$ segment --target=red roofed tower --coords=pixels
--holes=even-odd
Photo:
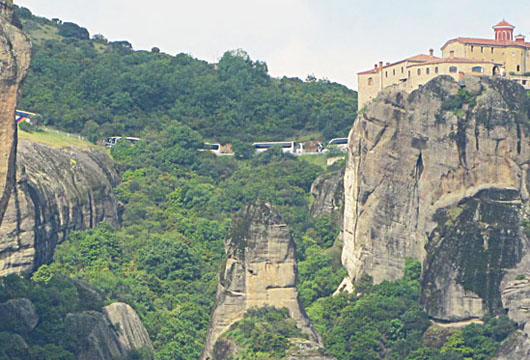
[[[504,20],[499,23],[493,27],[495,34],[495,40],[498,41],[513,41],[513,32],[515,27]]]

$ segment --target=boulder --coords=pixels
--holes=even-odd
[[[137,350],[145,347],[152,350],[153,348],[149,335],[143,324],[137,314],[132,307],[127,304],[119,302],[116,302],[104,307],[103,310],[109,321],[117,331],[118,336],[118,340],[122,349],[126,351]]]
[[[35,306],[31,301],[25,298],[18,298],[16,299],[11,299],[4,303],[0,303],[0,327],[0,331],[8,331],[23,334],[28,333],[34,329],[37,326],[39,319]]]

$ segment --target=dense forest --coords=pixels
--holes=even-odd
[[[128,42],[108,42],[102,35],[92,37],[78,25],[33,16],[29,10],[21,8],[16,12],[34,41],[32,66],[23,93],[21,107],[41,114],[46,125],[86,135],[93,141],[109,135],[140,134],[144,140],[134,144],[119,143],[111,151],[123,181],[114,190],[124,207],[119,230],[103,222],[95,229],[74,233],[56,249],[53,263],[41,266],[30,278],[11,276],[0,279],[0,303],[23,295],[32,301],[43,315],[35,331],[30,336],[13,324],[0,327],[0,358],[20,359],[23,352],[11,332],[21,335],[29,346],[30,359],[73,359],[77,346],[73,338],[59,336],[64,332],[62,319],[69,312],[100,308],[103,303],[86,295],[70,278],[79,279],[99,289],[106,301],[125,301],[137,311],[152,339],[155,351],[134,352],[129,359],[197,359],[203,346],[216,291],[217,277],[224,255],[223,241],[233,215],[248,202],[259,199],[269,201],[278,207],[296,242],[299,297],[324,342],[327,353],[339,360],[401,359],[406,360],[448,359],[488,359],[515,326],[506,317],[486,318],[484,325],[475,325],[434,335],[427,315],[418,304],[420,263],[411,258],[401,280],[374,285],[366,276],[353,294],[331,295],[346,274],[337,255],[338,226],[326,215],[313,220],[309,215],[311,202],[310,187],[318,175],[344,167],[343,160],[329,167],[273,149],[257,155],[242,148],[235,157],[218,157],[199,150],[205,141],[227,142],[319,136],[326,138],[346,135],[356,116],[356,93],[340,85],[314,79],[270,78],[265,63],[251,60],[244,51],[227,51],[216,66],[183,54],[171,57],[155,48],[150,52],[133,50]],[[240,344],[238,359],[284,359],[289,337],[302,336],[284,309],[263,308],[251,310],[224,335]]]
[[[186,54],[168,55],[155,48],[150,51],[134,51],[131,44],[125,41],[109,42],[99,34],[90,39],[87,30],[75,24],[33,16],[28,9],[21,8],[16,12],[33,41],[33,53],[31,69],[27,77],[20,106],[42,115],[46,124],[71,132],[80,133],[93,140],[116,135],[138,136],[145,129],[159,130],[177,121],[199,131],[207,140],[230,143],[235,139],[246,140],[282,140],[312,137],[318,139],[337,137],[345,137],[356,115],[357,93],[341,85],[309,76],[307,81],[291,78],[276,79],[269,76],[266,63],[252,60],[244,50],[227,51],[217,64],[209,64]]]

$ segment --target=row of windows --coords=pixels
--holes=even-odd
[[[480,66],[474,66],[476,67],[472,67],[472,72],[478,73],[482,73],[484,72],[484,68]],[[449,72],[452,73],[457,73],[458,71],[458,67],[456,66],[450,66],[449,68]],[[369,78],[368,79],[368,85],[373,85],[373,78],[371,77]],[[417,75],[421,77],[422,71],[420,67],[418,70],[417,68]],[[431,69],[426,67],[425,71],[428,76],[431,72]],[[434,67],[434,73],[437,74],[439,73],[439,69],[436,65],[436,67]],[[408,77],[412,76],[411,75],[411,71],[408,71]],[[388,71],[386,71],[384,76],[388,77]],[[395,76],[395,70],[394,68],[393,73]],[[402,68],[401,67],[403,73],[403,66]],[[518,66],[518,70],[519,72],[519,68]]]
[[[484,48],[485,50],[484,46],[482,46],[480,47],[481,53],[484,53]],[[474,52],[474,46],[471,46],[470,50],[472,51],[470,52]],[[494,51],[494,47],[491,47],[491,52],[493,55]]]

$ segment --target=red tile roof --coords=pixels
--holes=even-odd
[[[514,26],[507,22],[508,21],[503,20],[502,21],[495,25],[494,27],[510,27],[514,28]]]
[[[502,40],[486,39],[473,38],[457,37],[459,38],[452,39],[448,41],[442,46],[442,50],[450,43],[455,42],[459,42],[469,44],[483,45],[494,46],[501,46],[506,47],[510,46],[519,47],[530,48],[530,43],[526,42],[506,41]]]
[[[424,54],[419,54],[387,65],[383,65],[383,69],[389,67],[402,63],[407,61],[417,63],[424,63],[424,62],[436,59],[441,59],[437,57]],[[359,72],[358,75],[370,74],[374,74],[378,72],[379,69],[370,69],[370,70]]]

